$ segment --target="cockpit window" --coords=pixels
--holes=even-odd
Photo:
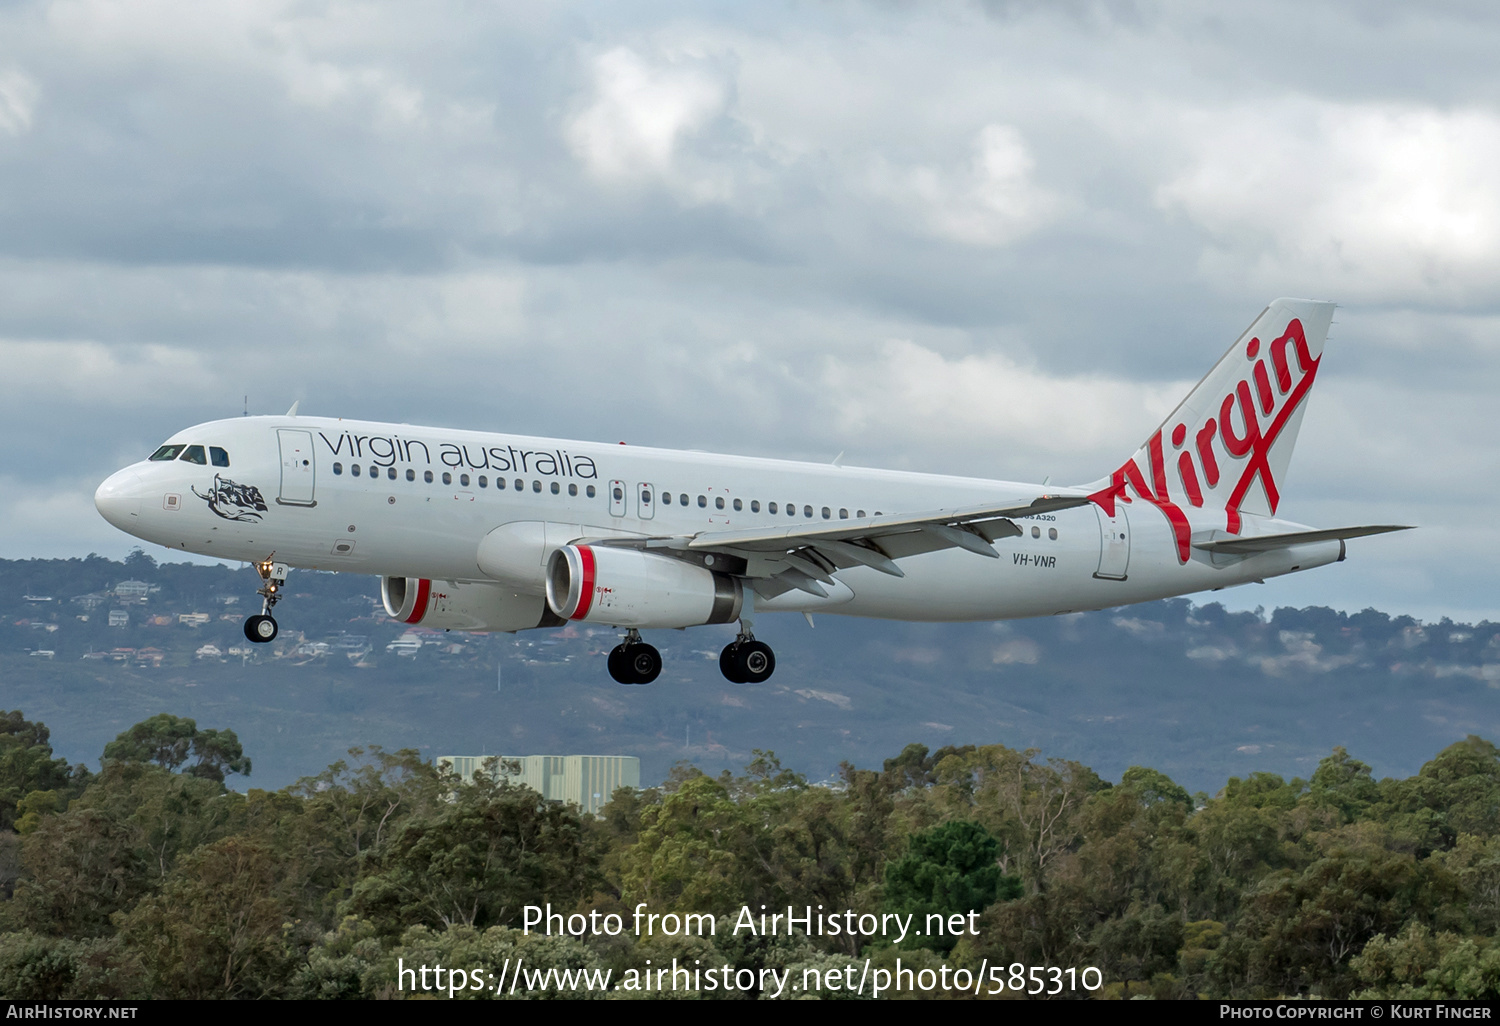
[[[224,448],[215,446],[210,446],[209,451],[211,462],[213,466],[226,468],[230,466],[229,456],[227,452]]]
[[[149,457],[149,461],[170,461],[175,460],[186,446],[181,444],[164,444]]]
[[[186,447],[179,460],[199,465],[206,465],[207,461],[203,445],[191,445]]]

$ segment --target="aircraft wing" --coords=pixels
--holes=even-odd
[[[767,599],[795,588],[819,596],[828,595],[822,584],[834,584],[833,571],[862,565],[898,577],[905,576],[896,561],[909,556],[949,548],[960,548],[996,559],[999,554],[990,543],[1002,538],[1019,536],[1022,532],[1012,519],[1086,505],[1091,501],[1085,493],[1043,494],[1027,502],[969,507],[777,527],[702,532],[689,536],[637,539],[599,539],[598,544],[628,545],[661,550],[674,550],[683,555],[725,557],[730,572],[749,579],[758,594]]]
[[[1410,529],[1412,525],[1369,525],[1320,530],[1312,530],[1247,537],[1222,539],[1195,543],[1193,547],[1203,551],[1246,555],[1274,550],[1300,544],[1334,540],[1342,540]]]

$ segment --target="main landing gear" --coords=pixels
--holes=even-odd
[[[775,668],[775,659],[773,651],[767,644],[758,641],[746,630],[722,650],[720,658],[720,669],[726,679],[735,684],[762,683],[771,677]]]
[[[244,633],[247,639],[254,643],[268,643],[275,639],[279,630],[277,622],[271,614],[271,610],[281,597],[280,593],[285,584],[290,569],[285,563],[275,563],[271,557],[263,561],[254,564],[264,583],[257,593],[263,597],[262,613],[246,618],[244,625]]]
[[[771,647],[753,637],[751,618],[747,615],[740,618],[740,631],[735,640],[723,649],[720,658],[720,669],[726,679],[735,684],[759,684],[769,679],[775,670],[775,657]],[[638,629],[631,628],[623,641],[609,653],[608,668],[611,677],[620,684],[641,685],[650,683],[658,677],[662,669],[662,657],[656,648],[642,641]]]
[[[749,683],[756,684],[764,682],[772,676],[775,668],[775,658],[771,647],[754,639],[749,604],[750,600],[747,594],[747,606],[740,620],[740,631],[735,640],[722,650],[720,658],[720,669],[724,677],[732,683],[741,684]]]
[[[608,659],[608,669],[612,678],[620,684],[631,685],[649,684],[659,676],[662,668],[661,655],[656,648],[642,641],[637,628],[628,630],[625,640],[610,652]]]

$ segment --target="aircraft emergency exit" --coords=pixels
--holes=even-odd
[[[302,416],[233,418],[188,428],[100,485],[94,501],[107,521],[137,537],[177,550],[254,563],[263,578],[263,609],[243,624],[251,642],[269,643],[279,631],[272,613],[291,567],[378,574],[386,612],[406,624],[471,631],[517,631],[583,621],[626,631],[607,661],[611,677],[623,684],[647,684],[661,672],[661,656],[640,631],[738,622],[738,635],[721,653],[721,672],[733,683],[759,683],[775,670],[774,652],[751,629],[756,612],[793,611],[923,621],[993,620],[1099,609],[1247,583],[1344,560],[1346,539],[1402,529],[1394,524],[1316,529],[1278,518],[1282,484],[1320,363],[1334,304],[1281,298],[1270,304],[1136,453],[1098,482],[1064,487]]]

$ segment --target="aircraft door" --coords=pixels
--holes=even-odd
[[[1100,558],[1096,578],[1115,580],[1126,580],[1130,553],[1130,537],[1128,519],[1125,506],[1117,501],[1114,516],[1110,516],[1098,505],[1093,506],[1099,519],[1101,543]]]
[[[609,484],[609,491],[610,506],[609,513],[611,517],[625,517],[627,509],[627,501],[626,482],[619,480],[611,480]]]
[[[277,429],[281,463],[280,491],[277,500],[278,504],[310,507],[315,506],[315,464],[312,435],[310,431],[287,429]]]
[[[654,486],[650,483],[641,483],[636,486],[638,505],[638,515],[640,519],[650,519],[654,518],[655,498]]]

